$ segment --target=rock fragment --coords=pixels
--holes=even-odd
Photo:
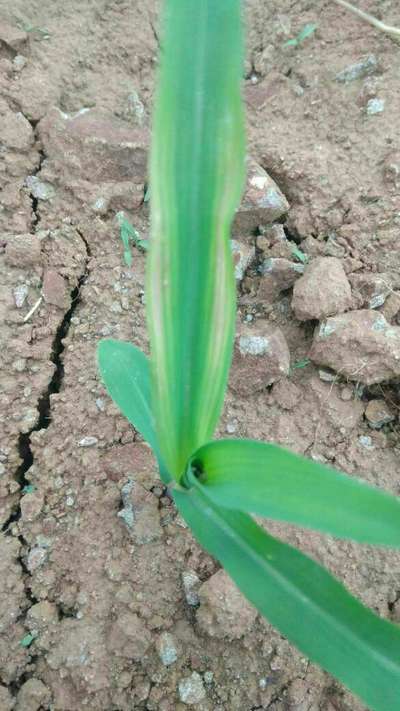
[[[19,51],[24,45],[27,41],[28,36],[26,32],[12,25],[5,20],[2,19],[0,23],[0,43],[5,45],[9,48],[15,51]]]
[[[294,284],[292,307],[297,318],[302,321],[315,319],[319,320],[345,311],[351,307],[351,286],[339,259],[332,257],[317,257],[307,266],[304,275]]]
[[[17,698],[17,702],[15,707],[15,711],[36,711],[47,706],[51,700],[51,694],[48,688],[43,683],[41,680],[34,678],[30,678],[23,684],[18,693]]]
[[[186,677],[179,682],[178,688],[180,700],[187,705],[194,705],[199,703],[205,698],[206,694],[201,676],[197,672],[193,672],[189,677]]]
[[[384,399],[373,399],[368,404],[365,413],[366,418],[370,427],[374,429],[379,429],[396,418],[394,416]]]
[[[292,287],[295,283],[304,273],[304,265],[296,263],[284,258],[277,257],[265,259],[260,268],[262,276],[260,282],[257,296],[260,301],[270,301],[277,297],[281,292]]]
[[[66,288],[66,284],[64,278],[56,271],[52,269],[49,269],[45,271],[43,278],[42,293],[45,302],[54,305],[61,309],[65,309],[69,307],[70,301],[70,297]]]
[[[230,386],[233,392],[243,396],[247,396],[277,381],[282,377],[289,374],[290,364],[290,353],[284,335],[279,328],[259,319],[255,328],[244,325],[241,326],[235,340],[233,361],[230,379]]]
[[[30,267],[35,266],[41,263],[41,243],[37,236],[32,234],[21,234],[17,235],[3,235],[6,242],[5,253],[5,260],[8,265],[18,267]]]
[[[200,580],[195,571],[191,570],[187,570],[182,573],[182,581],[185,594],[186,601],[188,605],[193,606],[197,606],[199,603],[199,597],[198,590],[200,586]]]
[[[400,376],[400,327],[392,326],[387,322],[383,315],[370,310],[364,310],[354,311],[328,319],[319,326],[315,333],[310,357],[316,364],[329,367],[350,380],[357,381],[369,385]]]
[[[237,235],[251,234],[259,225],[267,225],[277,220],[285,214],[286,214],[289,208],[289,204],[286,198],[278,186],[265,170],[255,162],[251,160],[248,163],[248,169],[247,180],[244,195],[235,217],[233,225],[233,233]]]
[[[361,58],[359,61],[346,67],[336,75],[336,81],[343,83],[348,83],[371,75],[377,72],[379,65],[378,61],[375,55],[371,54]]]
[[[232,640],[240,638],[251,631],[257,615],[257,611],[243,596],[224,570],[220,570],[204,583],[199,590],[200,600],[200,605],[196,615],[197,622],[202,632],[212,637],[225,638]]]
[[[169,666],[177,661],[178,656],[178,652],[176,646],[174,638],[169,632],[165,632],[161,634],[156,643],[157,652],[164,666]]]
[[[246,271],[255,257],[255,247],[237,240],[231,240],[231,247],[233,256],[235,279],[239,282],[243,280]]]

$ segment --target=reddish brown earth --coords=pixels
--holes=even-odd
[[[144,238],[148,237],[148,205],[144,201],[151,106],[158,52],[157,8],[145,0],[54,1],[0,0],[0,307],[1,319],[0,516],[4,527],[0,545],[0,711],[82,711],[183,710],[191,705],[203,711],[365,711],[365,707],[326,674],[312,665],[248,606],[213,560],[198,547],[160,484],[149,450],[114,407],[99,381],[95,360],[96,343],[104,336],[125,338],[147,349],[143,299],[145,255],[134,248],[132,267],[125,266],[115,215],[122,209]],[[398,138],[400,47],[329,2],[249,1],[245,95],[248,117],[249,185],[235,225],[239,310],[233,372],[219,435],[271,440],[399,494],[398,380],[400,257],[398,242],[400,206],[400,147]],[[268,524],[269,529],[316,557],[382,616],[399,620],[400,560],[398,553],[354,545],[279,524]],[[400,12],[389,0],[359,0],[361,7],[400,26]],[[318,24],[317,32],[297,48],[283,46],[309,21]],[[295,245],[310,258],[308,269],[292,253]],[[261,169],[277,182],[281,195]]]

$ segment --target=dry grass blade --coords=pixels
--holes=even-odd
[[[384,33],[390,36],[394,41],[400,42],[400,29],[389,25],[379,20],[370,14],[361,10],[345,0],[335,0],[336,3],[347,9],[351,12],[379,30]]]

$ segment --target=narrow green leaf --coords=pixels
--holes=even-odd
[[[244,174],[244,143],[243,116],[240,88],[242,69],[241,0],[186,0],[182,2],[167,0],[163,26],[163,49],[156,107],[153,124],[153,140],[150,173],[152,237],[148,263],[147,310],[152,358],[153,398],[159,445],[168,468],[176,479],[180,477],[191,453],[202,443],[211,438],[222,407],[232,350],[235,313],[235,286],[228,230],[240,197]]]
[[[102,380],[109,394],[127,419],[151,446],[159,462],[160,474],[165,483],[169,482],[170,478],[159,453],[151,404],[150,371],[148,359],[142,352],[131,343],[110,339],[106,339],[99,342],[97,353],[98,364]]]
[[[302,264],[306,264],[309,262],[309,258],[301,249],[296,246],[293,246],[291,251],[293,256],[299,260]]]
[[[385,620],[378,618],[349,593],[339,582],[320,566],[302,553],[268,535],[248,515],[219,508],[206,495],[198,481],[190,491],[174,491],[174,497],[181,514],[193,530],[197,539],[226,569],[234,581],[255,607],[292,642],[313,661],[318,663],[344,683],[375,711],[385,711],[398,708],[400,696],[400,630]]]
[[[354,477],[347,476],[314,461],[301,457],[275,445],[247,440],[219,440],[205,445],[192,456],[193,465],[201,472],[200,476],[210,498],[218,505],[296,524],[365,543],[400,547],[400,499],[379,490]]]

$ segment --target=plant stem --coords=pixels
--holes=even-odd
[[[374,17],[368,13],[361,10],[345,0],[335,0],[336,3],[347,9],[379,30],[388,35],[395,41],[400,41],[400,29],[392,26],[390,26]]]

